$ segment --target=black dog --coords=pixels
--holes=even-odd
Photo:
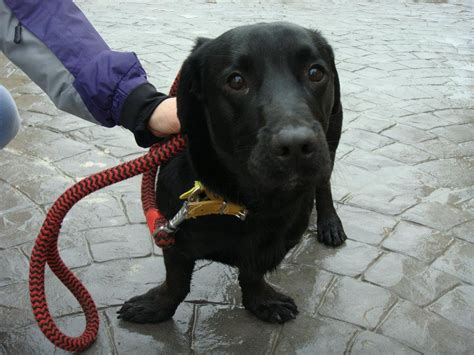
[[[244,307],[262,320],[281,323],[294,318],[298,312],[293,300],[269,287],[263,276],[277,267],[289,250],[297,244],[306,229],[316,196],[318,241],[336,247],[347,239],[333,205],[329,181],[341,132],[342,118],[339,83],[332,49],[319,33],[288,23],[273,23],[238,27],[213,40],[200,39],[182,68],[178,94],[178,112],[183,131],[188,137],[188,150],[161,168],[158,180],[157,201],[167,218],[174,216],[183,203],[177,197],[193,186],[195,180],[200,180],[208,189],[230,201],[246,206],[250,213],[244,222],[232,216],[208,216],[185,221],[176,234],[176,245],[163,251],[167,275],[164,284],[126,302],[119,312],[119,318],[139,323],[158,322],[171,318],[188,293],[195,261],[203,258],[238,267]]]

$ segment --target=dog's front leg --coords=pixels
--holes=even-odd
[[[274,290],[264,279],[263,274],[257,273],[247,270],[240,269],[239,280],[242,292],[242,300],[244,307],[258,318],[265,321],[275,323],[282,323],[295,318],[298,313],[297,307],[293,299]]]
[[[164,321],[171,318],[174,314],[178,306],[184,299],[189,292],[192,273],[194,268],[195,260],[190,259],[179,253],[174,247],[163,251],[166,270],[166,281],[142,295],[134,297],[127,301],[118,312],[118,318],[137,323],[156,323]]]
[[[326,184],[317,188],[315,193],[317,214],[317,231],[318,241],[330,246],[340,246],[347,238],[340,220],[334,207],[331,190],[330,181]]]

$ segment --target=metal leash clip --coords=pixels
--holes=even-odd
[[[169,234],[171,234],[175,233],[178,229],[179,225],[187,219],[189,203],[186,200],[183,205],[174,217],[165,224],[157,228],[155,232],[153,234],[155,237],[158,233],[163,232],[165,232]]]

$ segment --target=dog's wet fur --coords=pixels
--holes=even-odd
[[[167,218],[174,216],[182,204],[178,197],[193,186],[195,180],[201,181],[207,188],[228,200],[246,206],[250,212],[244,222],[232,216],[206,216],[184,222],[175,236],[176,245],[163,251],[166,270],[166,280],[159,286],[126,302],[119,312],[119,318],[138,323],[160,322],[171,318],[188,293],[195,263],[200,258],[219,262],[238,267],[243,306],[263,321],[282,323],[295,318],[298,312],[297,307],[290,297],[276,291],[265,281],[264,275],[278,266],[285,256],[300,240],[308,225],[311,212],[316,198],[318,241],[330,246],[339,246],[347,238],[333,204],[329,181],[340,136],[343,117],[338,76],[331,47],[319,32],[288,23],[279,22],[238,27],[214,39],[200,39],[183,65],[178,90],[178,112],[183,132],[188,138],[188,149],[160,169],[157,187],[157,203]]]

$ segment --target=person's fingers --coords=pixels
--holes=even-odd
[[[156,136],[165,136],[171,134],[180,132],[180,123],[177,116],[176,98],[172,97],[165,100],[154,110],[148,124],[148,127],[152,134]]]

